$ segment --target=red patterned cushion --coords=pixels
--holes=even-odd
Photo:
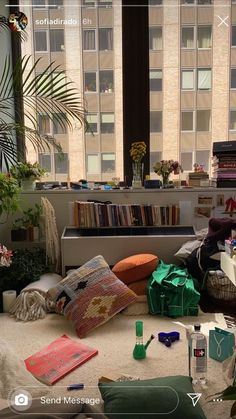
[[[56,311],[65,315],[68,319],[72,320],[77,333],[80,338],[85,337],[90,331],[109,320],[112,317],[130,304],[136,301],[137,297],[135,293],[131,290],[122,282],[115,275],[110,269],[108,265],[102,256],[96,256],[81,267],[71,273],[56,286],[48,291],[48,295],[56,304]]]

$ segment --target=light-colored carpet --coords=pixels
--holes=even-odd
[[[207,334],[214,326],[226,328],[226,324],[222,314],[210,313],[200,313],[199,317],[190,317],[178,318],[178,325],[171,319],[147,315],[137,317],[131,316],[117,315],[107,323],[94,330],[82,341],[90,346],[98,349],[98,355],[65,377],[51,388],[52,395],[58,396],[65,394],[67,385],[73,383],[85,383],[87,389],[83,391],[88,396],[100,396],[97,386],[98,377],[109,375],[110,372],[124,373],[144,378],[149,378],[172,375],[188,375],[188,348],[185,330],[179,322],[186,326],[190,326],[197,322],[201,323],[203,331]],[[76,335],[70,322],[63,317],[55,314],[50,314],[44,319],[26,323],[16,321],[5,314],[0,314],[0,339],[8,342],[10,346],[20,358],[24,359],[47,345],[59,336],[65,334],[74,339],[79,339]],[[144,321],[144,342],[148,339],[152,333],[165,332],[176,330],[180,332],[181,340],[173,344],[171,348],[167,348],[162,344],[155,340],[149,346],[146,359],[141,361],[133,360],[132,353],[135,342],[135,322],[138,318]],[[222,374],[222,364],[210,359],[208,365],[208,384],[203,391],[204,395],[212,394],[226,387]],[[206,404],[202,396],[201,403],[208,419],[228,419],[229,415],[231,402],[215,403]]]

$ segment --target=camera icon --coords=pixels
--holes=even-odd
[[[15,399],[14,401],[16,406],[28,406],[29,402],[29,397],[25,394],[21,393],[16,395],[15,394]]]

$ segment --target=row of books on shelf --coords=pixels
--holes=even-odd
[[[180,210],[178,205],[161,206],[157,205],[135,204],[112,204],[92,202],[76,201],[73,204],[73,226],[91,228],[97,227],[142,226],[147,226],[178,225],[180,218]]]

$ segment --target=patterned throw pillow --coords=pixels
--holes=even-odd
[[[76,270],[73,271],[56,286],[48,291],[48,295],[55,303],[57,312],[63,314],[73,322],[77,333],[80,338],[84,337],[93,329],[106,322],[115,315],[130,304],[136,301],[137,297],[135,293],[131,290],[122,282],[115,275],[110,269],[103,257],[100,255],[95,257]]]

